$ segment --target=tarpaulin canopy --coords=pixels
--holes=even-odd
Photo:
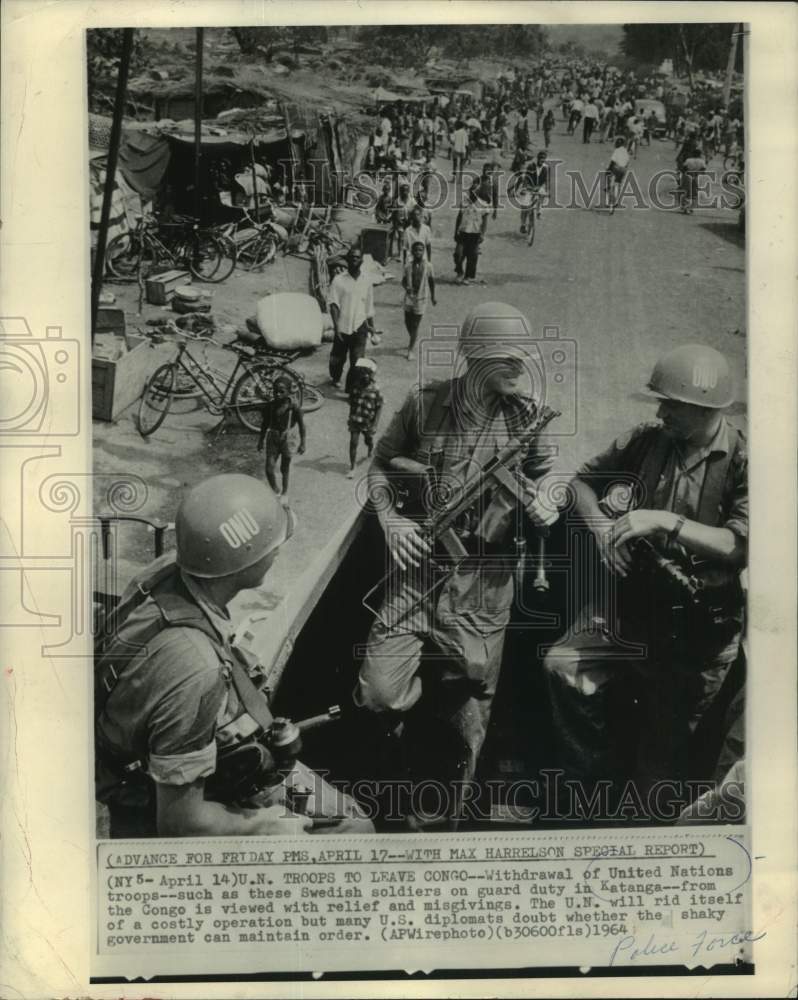
[[[160,136],[135,131],[124,133],[120,144],[118,164],[128,184],[146,200],[152,199],[159,188],[167,168],[170,154],[168,142]]]
[[[268,145],[287,142],[288,133],[285,127],[274,127],[266,131],[250,134],[240,131],[227,131],[223,134],[214,134],[203,132],[201,136],[201,144],[209,146],[231,145],[238,146],[249,146],[252,141],[257,145]],[[190,131],[177,130],[170,130],[164,133],[168,138],[177,142],[194,145],[193,123]],[[293,130],[291,139],[301,139],[305,133]]]
[[[403,100],[402,96],[396,93],[387,90],[379,86],[375,91],[374,96],[375,100],[379,103],[390,103]]]
[[[142,200],[138,192],[127,184],[121,170],[117,168],[113,190],[107,238],[108,242],[117,236],[127,232],[135,226],[135,216],[143,211]],[[94,153],[89,162],[90,188],[90,229],[92,246],[96,243],[102,212],[106,174],[107,155]]]
[[[123,126],[118,155],[117,173],[121,172],[127,185],[146,200],[152,199],[162,182],[169,160],[169,145],[156,129],[151,131],[132,122],[126,122]],[[112,119],[89,112],[89,149],[92,154],[107,154],[109,147]]]

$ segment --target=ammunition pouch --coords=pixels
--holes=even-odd
[[[271,752],[263,741],[263,735],[257,735],[237,745],[217,748],[216,771],[205,779],[205,794],[208,799],[229,804],[246,801],[268,786],[279,784],[283,776]]]

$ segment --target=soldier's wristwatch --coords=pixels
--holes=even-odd
[[[677,520],[674,526],[668,534],[668,543],[672,544],[676,542],[681,531],[685,523],[686,519],[682,514],[677,519]]]

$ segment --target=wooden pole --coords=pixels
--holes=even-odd
[[[201,208],[201,195],[200,184],[202,109],[203,52],[204,34],[204,28],[196,28],[195,57],[195,97],[194,120],[194,213],[195,219],[199,220]]]
[[[254,136],[250,143],[250,166],[252,175],[254,199],[255,218],[256,222],[260,222],[260,214],[257,179],[256,166],[254,147]]]
[[[292,140],[292,129],[286,104],[283,101],[280,106],[283,115],[288,141],[289,164],[290,184],[289,190],[292,199],[296,182],[296,173],[293,147]]]
[[[100,294],[102,287],[104,273],[108,231],[124,112],[126,90],[131,56],[134,29],[123,29],[122,50],[118,74],[108,155],[106,163],[106,174],[100,223],[97,240],[95,261],[92,276],[91,299],[91,336],[93,344],[95,335]]]

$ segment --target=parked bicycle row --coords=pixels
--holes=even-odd
[[[239,220],[212,226],[203,226],[193,218],[161,219],[153,215],[139,215],[135,229],[111,239],[106,250],[106,268],[109,276],[121,281],[143,280],[159,268],[170,267],[186,269],[199,281],[217,283],[226,280],[237,267],[247,271],[257,270],[271,263],[279,252],[313,256],[319,247],[327,256],[343,252],[346,247],[337,224],[328,217],[317,219],[311,211],[299,206],[290,230],[271,218],[267,207],[261,206],[259,213],[265,216],[262,220],[254,219],[247,209],[242,209]]]

